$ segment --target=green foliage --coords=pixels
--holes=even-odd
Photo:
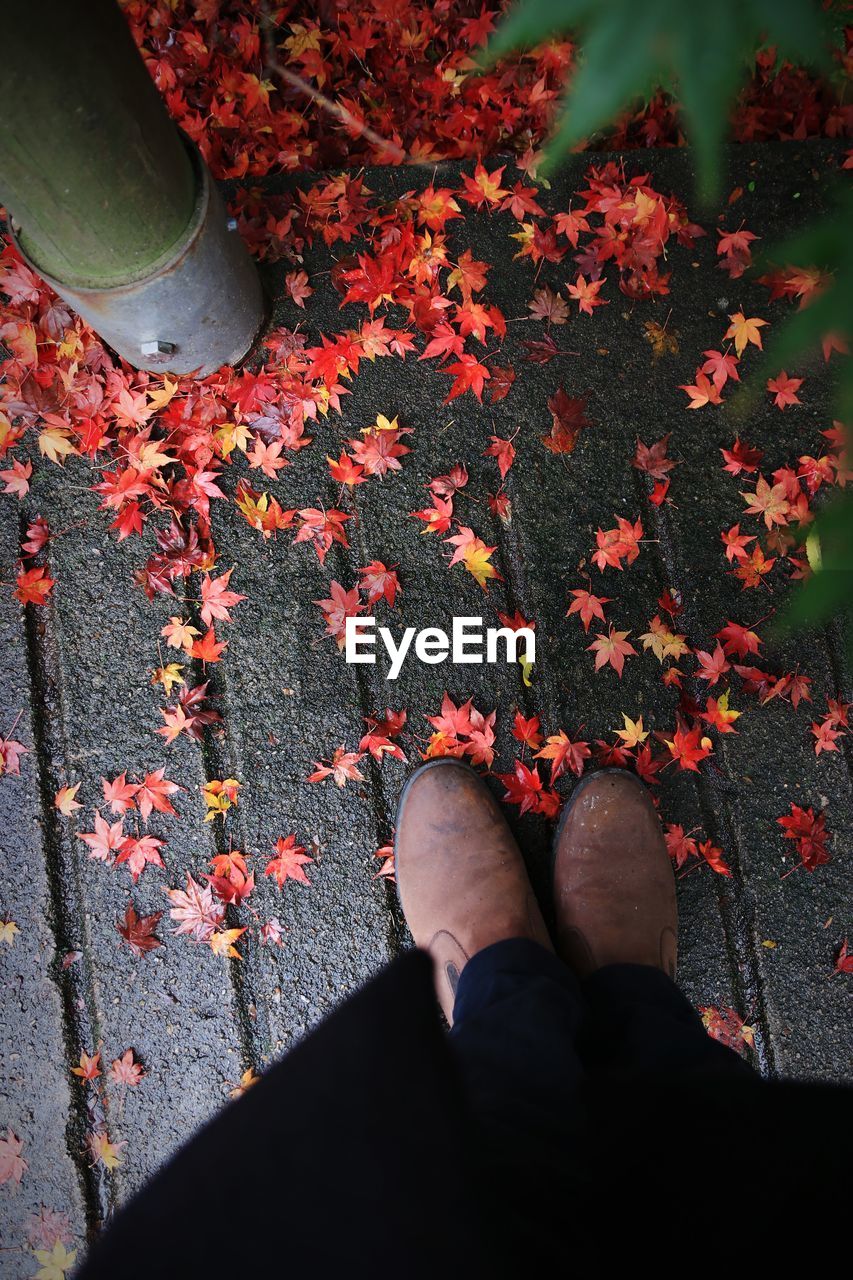
[[[719,151],[733,100],[753,64],[755,52],[764,39],[792,62],[828,69],[828,30],[816,0],[716,0],[713,5],[680,0],[520,0],[494,35],[483,57],[486,65],[517,49],[531,48],[550,38],[578,35],[583,53],[546,155],[545,167],[552,166],[571,148],[612,122],[619,113],[661,86],[677,95],[682,105],[689,138],[695,149],[700,194],[708,201],[717,194],[719,182]]]

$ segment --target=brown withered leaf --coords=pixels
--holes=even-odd
[[[667,331],[666,327],[653,320],[646,320],[643,326],[645,337],[652,347],[653,357],[656,361],[665,355],[678,355],[679,347],[678,337],[676,331]]]

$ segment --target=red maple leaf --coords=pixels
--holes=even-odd
[[[136,789],[135,802],[146,824],[152,810],[175,815],[176,812],[168,797],[182,788],[164,777],[165,767],[147,774]],[[107,798],[105,786],[105,800]]]
[[[612,599],[608,597],[599,597],[584,589],[572,589],[571,593],[574,598],[568,609],[566,617],[574,613],[579,613],[586,633],[594,617],[605,622],[603,605]]]
[[[110,861],[112,854],[120,849],[125,839],[122,819],[112,824],[107,823],[96,808],[94,821],[95,831],[90,833],[78,833],[78,837],[87,844],[90,850],[89,857],[97,860]]]
[[[161,867],[165,865],[159,852],[160,848],[165,847],[165,841],[147,834],[140,837],[127,836],[122,842],[120,850],[116,858],[116,865],[127,863],[133,883],[137,882],[143,870],[148,863]]]
[[[599,634],[587,648],[595,653],[595,669],[599,670],[606,665],[611,665],[621,679],[623,673],[625,658],[632,655],[636,655],[636,650],[627,638],[631,631],[617,631],[611,624],[608,635]]]
[[[190,651],[190,655],[206,664],[219,662],[224,651],[227,647],[227,642],[218,642],[211,626],[202,638],[194,642]]]
[[[560,801],[556,793],[545,788],[536,765],[528,767],[521,761],[515,761],[513,773],[496,775],[505,787],[504,800],[519,806],[522,815],[527,812],[541,813],[553,818],[559,810]]]
[[[479,362],[475,356],[463,352],[458,360],[441,371],[454,377],[454,383],[443,403],[447,404],[471,389],[478,401],[482,402],[482,394],[485,381],[491,378],[491,372],[487,366]]]
[[[569,396],[561,386],[547,401],[548,407],[552,415],[552,424],[549,435],[542,437],[542,443],[554,454],[571,453],[575,447],[582,429],[594,425],[586,416],[586,396],[574,398]]]
[[[389,607],[393,607],[398,593],[402,592],[395,566],[389,569],[384,563],[378,560],[374,560],[364,567],[357,570],[362,580],[361,589],[367,591],[367,600],[368,606],[375,604],[384,597]]]
[[[584,763],[592,754],[587,742],[582,740],[572,741],[564,731],[560,730],[557,734],[551,735],[547,738],[546,743],[536,754],[536,758],[551,759],[551,780],[552,786],[568,768],[579,778],[583,772]]]
[[[267,863],[264,874],[274,878],[279,888],[283,888],[287,879],[293,879],[300,883],[310,886],[311,883],[303,869],[304,864],[312,863],[313,859],[305,854],[304,847],[296,844],[296,838],[293,834],[277,839],[272,846],[276,856]]]
[[[155,936],[154,932],[162,915],[161,911],[142,916],[138,916],[131,901],[127,906],[123,921],[116,925],[116,930],[127,943],[136,958],[143,958],[145,954],[162,946],[162,942]]]
[[[233,568],[212,580],[209,574],[204,575],[201,585],[201,594],[202,606],[200,612],[202,622],[209,628],[215,619],[231,623],[232,620],[229,609],[244,600],[246,596],[227,589]]]
[[[791,802],[790,807],[791,813],[777,818],[777,823],[783,827],[785,838],[795,840],[802,865],[808,871],[814,871],[817,867],[830,861],[830,856],[825,844],[830,836],[826,828],[826,818],[823,812],[816,814],[812,808],[803,808]]]

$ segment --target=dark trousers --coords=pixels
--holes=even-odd
[[[558,958],[526,939],[494,945],[472,958],[461,975],[450,1037],[439,1026],[428,958],[417,951],[404,956],[345,1004],[243,1097],[206,1126],[121,1214],[93,1251],[80,1280],[312,1275],[447,1276],[540,1275],[640,1261],[678,1266],[701,1256],[736,1264],[759,1248],[762,1262],[809,1240],[819,1218],[824,1249],[845,1219],[846,1163],[853,1129],[853,1090],[763,1082],[736,1054],[707,1036],[695,1011],[665,974],[640,966],[610,966],[580,984]]]

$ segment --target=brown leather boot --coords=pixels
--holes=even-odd
[[[658,816],[646,789],[637,776],[620,769],[604,769],[591,774],[578,783],[560,821],[555,838],[554,865],[554,891],[557,951],[581,978],[610,963],[631,963],[655,966],[674,978],[677,953],[677,914],[674,877]]]
[[[501,940],[525,936],[553,949],[518,847],[498,805],[482,780],[470,767],[455,758],[436,758],[419,767],[407,782],[398,804],[395,842],[395,864],[399,898],[416,945],[430,951],[434,959],[437,996],[450,1023],[459,976],[467,960],[478,951]]]

